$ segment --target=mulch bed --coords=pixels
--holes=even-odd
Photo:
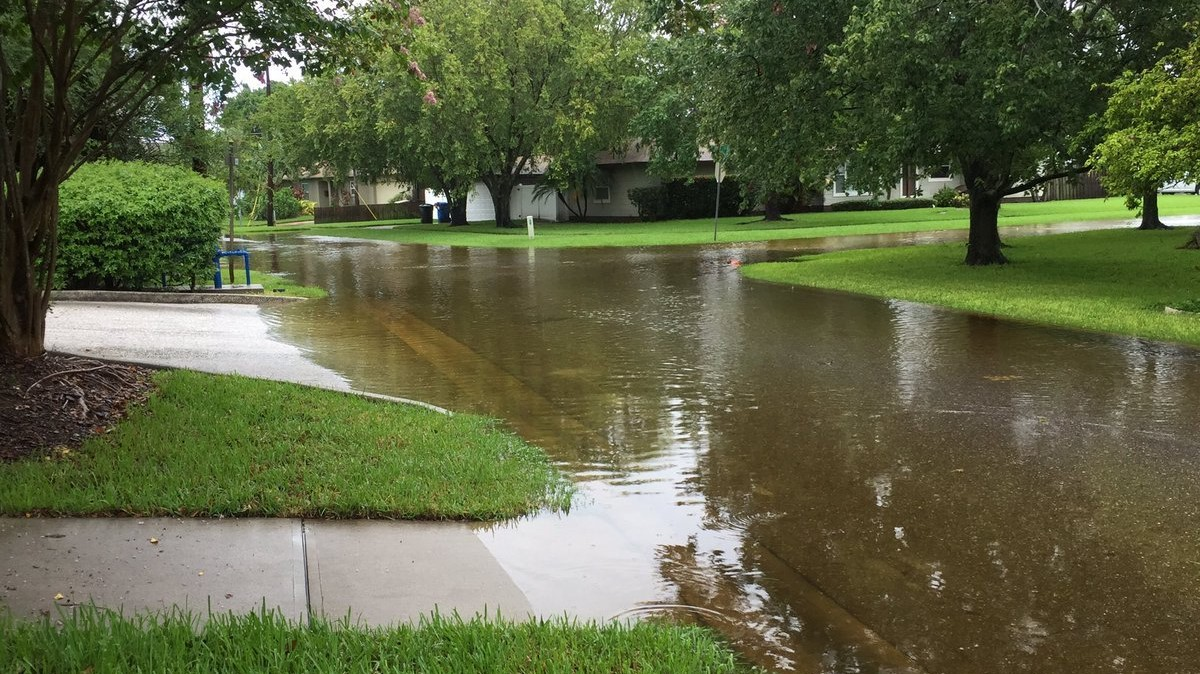
[[[123,417],[130,403],[143,402],[153,388],[150,369],[61,354],[48,353],[30,360],[12,361],[0,357],[0,461],[12,461],[24,458],[41,456],[53,451],[76,448],[92,435],[105,432]]]

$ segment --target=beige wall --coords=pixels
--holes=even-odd
[[[891,191],[875,195],[868,193],[862,193],[852,190],[848,192],[835,192],[833,182],[831,179],[824,194],[824,202],[826,206],[843,201],[856,201],[874,198],[885,199],[903,197],[903,184],[900,180],[892,187]],[[953,175],[948,178],[920,178],[915,182],[921,197],[930,198],[938,191],[947,186],[957,189],[964,184],[962,178],[957,175]]]
[[[632,165],[612,165],[601,167],[608,179],[609,191],[609,199],[607,203],[597,202],[595,195],[591,195],[586,214],[590,217],[638,217],[637,209],[629,198],[629,190],[637,188],[661,185],[661,179],[646,174],[646,164],[634,164]]]

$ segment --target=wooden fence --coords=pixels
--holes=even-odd
[[[375,220],[388,220],[412,218],[419,218],[419,212],[418,205],[411,202],[402,202],[398,203],[349,206],[323,207],[314,208],[314,220],[316,224],[343,222],[361,222]]]
[[[1108,197],[1107,191],[1103,188],[1097,175],[1093,173],[1089,173],[1069,178],[1061,178],[1047,182],[1044,186],[1044,195],[1038,200],[1047,201],[1098,198]]]

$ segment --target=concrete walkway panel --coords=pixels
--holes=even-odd
[[[0,610],[8,609],[14,617],[27,618],[57,614],[57,610],[91,602],[129,614],[145,610],[161,611],[177,605],[203,616],[207,611],[245,613],[261,608],[264,602],[294,620],[306,619],[307,603],[301,521],[274,518],[237,520],[100,518],[94,519],[0,518]]]
[[[446,616],[455,611],[465,618],[484,613],[494,618],[498,610],[504,619],[523,620],[533,614],[527,599],[467,524],[369,521],[305,521],[312,613],[334,619],[350,616],[353,622],[375,625],[414,623],[436,610]]]

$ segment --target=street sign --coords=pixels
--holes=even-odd
[[[714,176],[717,183],[720,184],[723,180],[726,174],[724,162],[719,160],[715,162]]]

